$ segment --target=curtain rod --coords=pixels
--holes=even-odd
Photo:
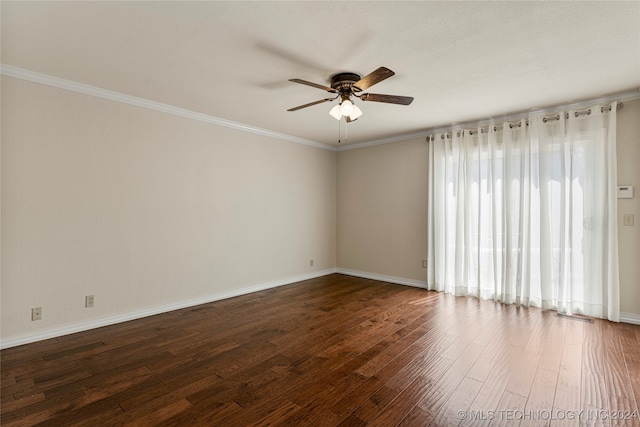
[[[485,133],[489,131],[491,125],[485,125],[483,126],[479,126],[475,129],[463,129],[457,131],[456,135],[459,136],[466,130],[471,135],[478,134],[478,127],[481,133]],[[550,121],[560,120],[560,113],[557,114],[543,117],[542,121],[546,123]],[[574,112],[574,116],[577,118],[583,115],[590,115],[592,111],[590,108],[586,110],[578,111]],[[522,119],[515,122],[509,123],[509,128],[520,127],[522,126],[523,121]],[[610,104],[600,108],[601,113],[612,111],[612,105]],[[450,138],[450,134],[454,131],[444,131],[441,136],[443,140],[445,137]],[[503,129],[505,125],[493,125],[494,132]],[[616,111],[621,110],[624,106],[623,102],[618,102],[616,106]],[[427,141],[432,141],[436,139],[433,135],[428,135],[426,138]],[[529,124],[529,120],[525,120],[524,122],[527,127]],[[565,118],[569,119],[569,113],[565,113]]]
[[[573,114],[576,118],[582,115],[590,115],[592,111],[591,109],[581,111],[577,111]],[[543,120],[544,124],[548,121],[559,120],[560,118],[560,113],[550,117],[544,117]],[[612,105],[601,107],[601,113],[612,110]],[[616,106],[616,110],[622,110],[624,103],[620,103]],[[569,113],[565,113],[565,117],[569,119]],[[528,120],[527,123],[528,126]]]

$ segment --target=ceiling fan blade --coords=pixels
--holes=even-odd
[[[366,101],[382,102],[403,105],[407,105],[411,104],[414,99],[413,97],[391,95],[377,94],[368,93],[364,94],[360,97],[361,100]]]
[[[345,116],[346,122],[349,123],[356,121],[359,118],[352,119],[348,116]]]
[[[287,110],[288,111],[296,111],[307,107],[326,102],[334,100],[336,98],[326,98],[321,100],[320,100],[306,104],[295,107]]]
[[[380,67],[369,74],[353,84],[352,88],[357,92],[363,91],[372,86],[396,74],[391,70],[385,67]]]
[[[290,82],[293,82],[306,85],[324,90],[328,92],[335,93],[338,91],[330,87],[314,83],[299,79],[289,79]]]

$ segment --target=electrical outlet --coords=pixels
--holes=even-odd
[[[309,264],[310,267],[313,267],[314,265],[314,260],[312,259],[310,259]]]
[[[422,266],[423,268],[427,268],[427,260],[422,260]]]
[[[85,298],[85,307],[87,308],[94,307],[94,295],[87,295]]]
[[[41,320],[42,320],[42,307],[34,307],[36,308],[32,308],[31,313],[32,321]]]

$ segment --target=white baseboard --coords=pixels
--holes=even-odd
[[[417,287],[428,289],[427,281],[421,281],[417,280],[366,272],[342,268],[336,268],[337,273],[370,279],[384,281],[392,283]],[[632,324],[640,325],[640,314],[621,312],[620,315],[620,322]]]
[[[234,297],[281,286],[336,273],[335,267],[310,273],[273,281],[253,286],[206,296],[165,305],[153,307],[126,313],[55,328],[15,337],[0,340],[0,349],[8,348],[43,340],[115,324],[198,305]]]
[[[364,278],[388,282],[398,284],[410,286],[423,288],[427,289],[427,284],[426,280],[424,281],[393,276],[384,275],[380,274],[348,269],[342,268],[337,268],[336,271],[337,273],[349,275]]]
[[[7,339],[0,339],[0,349],[8,348],[43,340],[111,325],[167,312],[234,297],[277,287],[336,273],[422,288],[427,288],[427,282],[418,280],[342,268],[331,268],[310,273],[273,281],[253,286],[179,302],[166,305],[153,307],[131,312],[46,330]],[[640,314],[622,312],[619,317],[621,322],[640,325]]]
[[[640,325],[640,314],[621,312],[620,315],[620,322],[622,322],[632,324]]]

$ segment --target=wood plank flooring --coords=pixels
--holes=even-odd
[[[640,392],[640,326],[597,320],[592,324],[553,316],[552,312],[466,298],[336,274],[273,289],[1,351],[1,422],[3,426],[137,425],[190,426],[194,425],[255,426],[267,425],[372,426],[518,426],[640,426],[638,411]]]

